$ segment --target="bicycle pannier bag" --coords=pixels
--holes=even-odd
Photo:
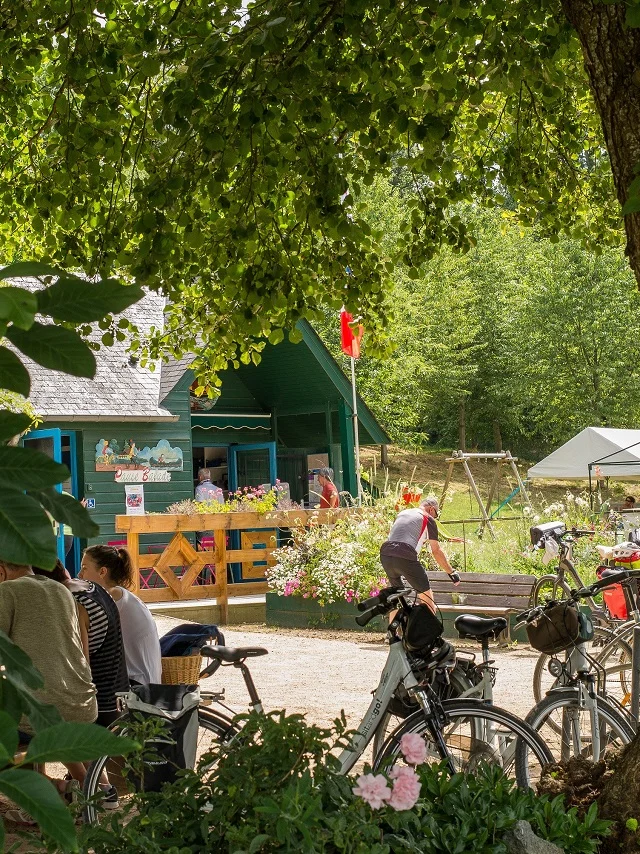
[[[593,635],[593,627],[590,619],[587,614],[580,615],[577,606],[572,603],[551,603],[532,620],[527,622],[525,626],[529,642],[533,648],[541,652],[551,655],[568,649],[581,640],[589,640]]]
[[[175,781],[178,770],[195,767],[198,732],[198,711],[200,692],[197,685],[151,685],[134,686],[126,696],[126,704],[131,716],[140,715],[144,718],[157,718],[164,723],[163,732],[145,741],[144,754],[144,778],[133,779],[137,788],[157,792],[164,784]]]
[[[427,605],[416,605],[412,609],[407,620],[404,636],[404,644],[408,651],[417,653],[427,650],[441,636],[444,629],[442,622]]]
[[[626,620],[629,618],[627,604],[622,584],[613,584],[602,589],[602,594],[605,605],[612,619]],[[602,565],[596,568],[596,575],[598,579],[602,578],[605,571],[615,570],[615,567]]]
[[[544,523],[530,528],[530,537],[532,546],[537,546],[544,537],[553,534],[557,535],[565,533],[566,527],[564,523],[559,521]]]

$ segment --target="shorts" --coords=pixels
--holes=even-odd
[[[382,566],[392,586],[405,586],[403,578],[407,585],[420,593],[430,590],[430,585],[426,569],[420,561],[414,549],[406,543],[387,541],[380,548],[380,558]]]

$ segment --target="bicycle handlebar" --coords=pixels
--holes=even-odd
[[[392,587],[388,587],[382,589],[377,595],[361,602],[357,604],[357,609],[362,612],[367,611],[378,605],[386,605],[390,598],[393,597],[397,598],[400,595],[407,595],[412,592],[411,588]]]

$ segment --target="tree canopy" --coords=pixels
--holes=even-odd
[[[28,256],[92,275],[118,273],[143,285],[164,289],[173,301],[165,330],[153,336],[152,351],[199,351],[197,366],[204,375],[234,359],[257,360],[265,339],[277,343],[302,314],[313,321],[321,304],[336,308],[344,302],[375,331],[385,313],[385,290],[394,262],[402,257],[410,275],[444,243],[465,250],[473,242],[452,206],[464,199],[510,200],[520,217],[551,233],[563,230],[594,245],[621,240],[621,221],[602,129],[588,86],[577,31],[577,2],[549,0],[534,6],[524,0],[398,2],[258,0],[248,4],[210,0],[51,0],[45,4],[14,0],[3,9],[0,153],[4,191],[0,196],[2,238],[6,260]],[[395,244],[383,249],[358,200],[376,175],[400,166],[410,175],[409,211]],[[636,24],[635,5],[585,3],[583,13],[610,14]]]

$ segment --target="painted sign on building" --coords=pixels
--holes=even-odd
[[[117,469],[115,473],[115,483],[146,483],[171,482],[171,473],[166,470],[153,469],[144,468],[146,469],[128,470]]]
[[[115,439],[101,439],[96,445],[95,466],[97,471],[104,471],[149,470],[158,469],[168,471],[183,471],[183,453],[181,448],[172,446],[166,439],[161,440],[153,447],[146,446],[141,449],[132,438],[121,443]]]

